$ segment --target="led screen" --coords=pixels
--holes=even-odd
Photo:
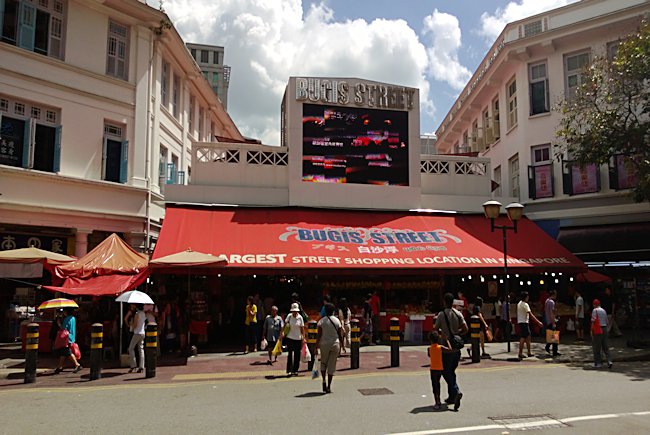
[[[303,109],[303,169],[302,180],[306,182],[331,183],[346,183],[408,186],[409,179],[408,158],[408,113],[397,111],[304,104]]]

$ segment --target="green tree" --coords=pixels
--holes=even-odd
[[[624,155],[627,159],[628,169],[633,170],[637,177],[637,183],[632,192],[634,198],[637,202],[650,201],[650,23],[644,20],[638,30],[629,35],[619,43],[616,54],[612,60],[598,56],[583,73],[581,82],[574,97],[566,99],[559,104],[562,119],[556,133],[558,141],[555,147],[557,157],[567,156],[581,166],[592,163],[601,164],[608,164],[615,155]]]

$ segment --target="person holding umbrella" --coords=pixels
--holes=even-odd
[[[130,306],[136,310],[131,321],[131,323],[133,330],[133,334],[128,349],[130,360],[130,366],[129,373],[135,372],[137,368],[137,373],[142,373],[144,370],[144,347],[143,347],[145,336],[145,324],[146,316],[143,304],[133,304]],[[137,346],[139,358],[136,363],[135,349]]]
[[[58,366],[55,370],[55,374],[61,373],[63,370],[63,366],[65,362],[66,358],[68,358],[74,363],[75,367],[72,373],[78,373],[82,368],[81,364],[77,360],[77,359],[71,350],[71,345],[76,342],[76,320],[73,314],[73,308],[64,308],[65,317],[60,321],[59,328],[62,330],[67,331],[67,343],[61,343],[61,346],[56,351],[59,357],[59,362]],[[57,340],[54,342],[59,342],[57,335]]]

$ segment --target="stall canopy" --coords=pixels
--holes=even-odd
[[[55,277],[62,281],[61,286],[44,286],[47,290],[76,295],[91,295],[95,296],[108,295],[117,295],[125,291],[135,288],[145,280],[149,273],[147,257],[143,254],[136,252],[116,235],[112,234],[86,255],[70,263],[55,268]]]
[[[23,248],[0,251],[0,277],[11,278],[33,278],[42,276],[42,269],[44,268],[52,272],[57,265],[65,264],[74,261],[73,257],[32,247]]]
[[[503,241],[501,231],[491,232],[489,221],[482,215],[439,215],[419,213],[352,211],[294,208],[254,208],[168,207],[162,230],[153,255],[155,259],[190,248],[215,255],[224,254],[228,262],[226,269],[374,269],[394,270],[439,269],[444,270],[483,269],[495,270],[503,268]],[[519,224],[519,233],[508,232],[508,266],[516,269],[581,271],[586,270],[584,263],[560,245],[531,221],[524,219]],[[510,223],[504,215],[499,224]]]

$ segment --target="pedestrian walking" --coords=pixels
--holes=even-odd
[[[376,344],[380,344],[381,340],[380,327],[380,314],[381,302],[376,290],[373,290],[372,294],[370,298],[369,302],[371,309],[372,335],[372,342]]]
[[[430,376],[434,398],[434,404],[433,409],[436,411],[440,410],[442,405],[440,393],[441,389],[440,380],[443,373],[443,359],[442,355],[443,351],[451,352],[452,349],[447,337],[439,331],[433,330],[429,336],[431,345],[429,347],[427,352],[430,359]]]
[[[325,309],[325,316],[319,320],[317,325],[318,331],[316,344],[316,348],[320,350],[320,369],[322,377],[322,388],[324,393],[331,393],[331,384],[336,368],[337,360],[340,353],[340,347],[343,340],[343,331],[341,323],[338,318],[334,316],[335,309],[334,305],[330,303],[326,303],[324,307]]]
[[[129,373],[136,371],[141,374],[144,370],[144,350],[145,328],[146,315],[145,313],[143,304],[131,304],[133,310],[135,310],[131,320],[131,325],[133,332],[128,350],[130,361],[130,366]],[[135,351],[137,347],[138,353],[138,360],[136,361]]]
[[[264,322],[262,334],[267,341],[268,359],[267,363],[270,365],[277,360],[277,355],[273,357],[272,352],[280,337],[284,323],[282,319],[278,314],[278,306],[271,306],[271,314],[267,316]]]
[[[483,300],[481,297],[477,297],[474,306],[472,310],[472,315],[478,316],[480,325],[480,331],[479,335],[480,345],[482,353],[482,358],[490,358],[490,355],[485,351],[485,347],[486,331],[488,330],[488,326],[482,314]],[[471,359],[471,348],[467,348],[468,355]]]
[[[351,311],[348,306],[348,302],[346,298],[341,298],[339,301],[340,306],[338,311],[338,315],[339,319],[342,324],[343,332],[343,340],[341,348],[341,352],[346,355],[347,349],[351,347]]]
[[[584,341],[584,331],[587,325],[586,323],[584,299],[581,294],[580,290],[576,289],[575,292],[575,319],[576,341],[580,342]]]
[[[446,293],[443,297],[445,308],[438,315],[436,319],[435,328],[442,331],[446,336],[451,338],[455,336],[466,334],[468,331],[468,327],[461,313],[453,307],[454,296],[450,293]],[[443,377],[447,383],[448,393],[448,398],[444,401],[448,404],[454,404],[454,410],[458,410],[463,396],[457,383],[457,378],[455,372],[460,360],[460,349],[452,348],[451,350],[442,352],[443,368]]]
[[[300,362],[300,355],[302,344],[306,342],[305,337],[305,323],[301,314],[301,310],[298,303],[292,303],[289,314],[285,320],[285,324],[281,336],[284,344],[286,344],[288,353],[286,369],[287,376],[295,376],[298,374]]]
[[[615,337],[621,337],[622,335],[617,323],[616,318],[617,300],[615,296],[612,291],[611,286],[607,285],[605,288],[604,292],[600,299],[603,308],[607,313],[608,319],[608,333]]]
[[[55,370],[55,375],[63,371],[63,366],[66,359],[72,361],[75,367],[73,373],[79,372],[82,368],[75,355],[71,349],[72,345],[76,343],[76,320],[70,307],[63,310],[65,314],[64,318],[59,317],[59,332],[55,341],[56,353],[59,357],[59,361],[58,366]],[[68,338],[64,338],[66,334]]]
[[[557,320],[556,302],[557,296],[557,290],[550,290],[549,295],[544,304],[544,313],[546,324],[546,329],[554,331],[558,329]],[[551,353],[551,346],[552,348],[552,356],[554,357],[562,355],[558,351],[558,343],[548,343],[547,341],[545,348],[547,353]]]
[[[591,318],[591,331],[592,345],[594,357],[594,367],[599,369],[602,365],[602,353],[604,353],[607,360],[607,366],[611,369],[613,365],[608,344],[608,313],[601,307],[601,303],[598,299],[594,299],[593,304],[593,308]]]
[[[521,361],[524,357],[523,353],[524,345],[527,347],[527,356],[532,357],[533,355],[531,349],[531,340],[530,317],[540,326],[542,326],[542,322],[535,317],[532,312],[528,303],[529,301],[529,292],[523,291],[520,296],[520,301],[517,305],[517,319],[520,331],[519,350],[518,357]]]
[[[257,350],[256,336],[257,316],[257,306],[254,302],[253,296],[247,296],[247,304],[245,310],[245,345],[244,354],[248,353],[251,347],[255,353]]]
[[[369,344],[372,344],[373,333],[372,314],[372,310],[370,302],[372,295],[369,293],[364,301],[362,311],[364,323],[364,328],[361,335],[360,339],[361,343],[366,342]]]

